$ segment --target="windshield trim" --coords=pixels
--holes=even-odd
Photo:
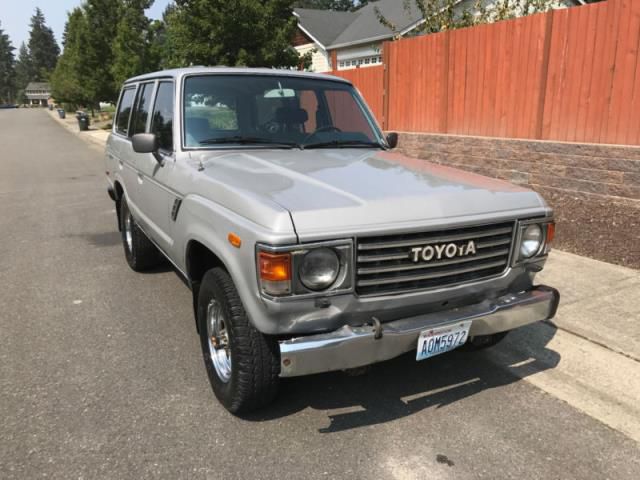
[[[179,103],[179,113],[180,147],[182,151],[186,152],[208,150],[241,149],[247,148],[258,149],[273,149],[274,145],[249,145],[235,144],[186,146],[186,135],[184,93],[186,81],[190,78],[195,77],[218,76],[238,76],[242,75],[253,76],[267,77],[304,78],[304,76],[283,74],[281,71],[273,74],[268,73],[240,72],[236,73],[218,72],[197,72],[185,74],[180,78],[180,92],[176,99]],[[343,78],[330,75],[326,75],[326,79],[324,78],[308,77],[318,82],[331,82],[350,86],[353,90],[354,97],[374,134],[382,148],[388,148],[386,140],[380,127],[365,101],[362,97],[358,89],[349,81]]]

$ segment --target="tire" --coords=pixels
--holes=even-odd
[[[504,339],[509,332],[505,331],[494,334],[486,335],[479,335],[474,337],[470,337],[462,348],[463,350],[470,351],[478,351],[486,349],[494,346]]]
[[[199,289],[197,303],[197,320],[203,355],[208,376],[215,395],[227,410],[234,414],[246,413],[264,406],[272,402],[278,392],[280,365],[279,350],[276,340],[262,334],[251,325],[233,282],[228,273],[223,268],[213,268],[205,273]]]
[[[120,202],[121,215],[120,218],[121,225],[120,226],[122,241],[124,249],[126,261],[133,270],[137,272],[141,272],[156,267],[162,263],[163,259],[162,255],[151,241],[149,240],[138,226],[129,209],[126,199],[123,197]]]

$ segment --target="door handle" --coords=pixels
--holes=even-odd
[[[143,175],[140,173],[138,173],[137,178],[138,183],[141,184],[143,183]]]

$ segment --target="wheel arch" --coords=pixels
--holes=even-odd
[[[213,268],[219,267],[225,270],[231,277],[231,272],[222,259],[220,255],[217,254],[208,246],[196,239],[192,239],[187,242],[185,253],[185,271],[192,293],[194,316],[196,323],[196,328],[198,331],[197,310],[198,295],[202,279],[207,271]]]

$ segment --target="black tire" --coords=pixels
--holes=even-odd
[[[121,203],[120,208],[121,212],[120,219],[121,234],[126,260],[129,265],[134,271],[139,272],[145,271],[158,266],[164,261],[162,255],[151,241],[149,240],[138,226],[129,209],[125,197],[120,200]],[[129,231],[131,236],[130,241],[128,239]]]
[[[276,396],[279,384],[280,361],[278,345],[275,339],[262,334],[251,325],[233,282],[228,273],[223,268],[213,268],[205,273],[198,292],[197,309],[197,320],[203,355],[208,376],[215,395],[227,410],[234,414],[246,413],[269,404]],[[219,340],[215,334],[215,341],[210,341],[208,323],[211,308],[218,308],[222,315],[224,326],[224,334]],[[212,352],[225,350],[227,358],[231,359],[230,368],[226,381],[219,374],[212,358]],[[213,349],[212,343],[219,345],[227,344],[225,348]]]
[[[493,347],[505,338],[509,332],[505,331],[494,334],[488,335],[481,335],[470,337],[462,348],[463,350],[470,351],[476,351],[483,350],[487,348]]]

